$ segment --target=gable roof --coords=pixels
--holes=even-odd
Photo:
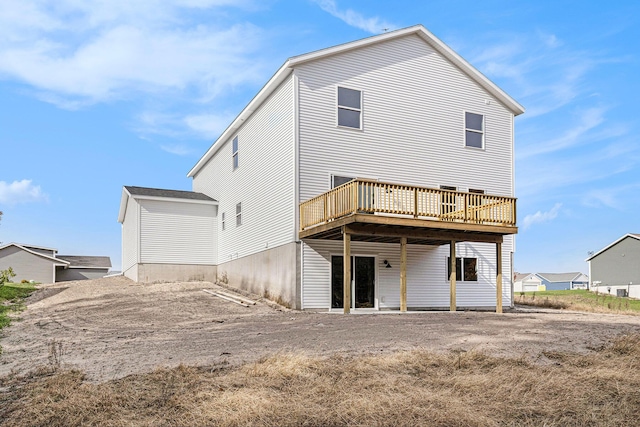
[[[112,265],[109,256],[86,256],[64,255],[58,255],[59,259],[64,259],[70,263],[69,268],[110,268]]]
[[[576,272],[569,272],[567,273],[536,273],[539,277],[547,281],[552,283],[557,282],[567,282],[574,281],[584,273]]]
[[[27,246],[12,242],[12,243],[7,244],[0,246],[0,250],[7,248],[7,247],[14,246],[20,249],[29,253],[48,260],[54,262],[56,265],[67,266],[71,263],[65,260],[53,257],[34,251],[28,248],[33,248],[51,250],[48,248],[43,248],[36,246],[31,245]]]
[[[599,251],[593,254],[584,261],[589,261],[617,244],[621,241],[628,237],[635,239],[640,240],[640,234],[636,233],[628,233],[618,239]]]
[[[123,223],[126,212],[128,198],[154,200],[169,200],[181,202],[185,202],[211,204],[217,205],[219,203],[216,200],[202,193],[182,190],[173,190],[131,186],[123,186],[118,222]]]
[[[351,42],[288,58],[284,63],[206,152],[188,173],[186,177],[193,177],[208,161],[217,151],[220,147],[261,105],[269,96],[291,73],[296,66],[327,57],[413,34],[417,35],[438,52],[455,65],[482,87],[494,96],[516,115],[522,114],[525,110],[523,106],[517,102],[443,42],[429,31],[422,24],[393,31]]]
[[[532,275],[532,273],[517,273],[517,271],[514,275],[514,281],[521,281],[528,277]]]

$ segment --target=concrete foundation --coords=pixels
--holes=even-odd
[[[294,309],[301,309],[300,293],[300,243],[293,242],[288,244],[267,250],[248,256],[220,264],[217,273],[219,281],[253,293],[266,296],[271,299],[284,304]]]
[[[139,282],[152,283],[156,282],[193,281],[204,281],[215,282],[217,275],[217,267],[214,265],[196,265],[174,264],[137,264],[137,278],[132,279]],[[130,277],[126,272],[125,276]]]

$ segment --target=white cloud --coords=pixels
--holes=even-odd
[[[32,184],[32,180],[23,179],[23,180],[10,183],[4,181],[0,181],[0,203],[5,203],[9,205],[13,205],[21,203],[25,203],[43,201],[47,201],[47,195],[43,193],[40,186]]]
[[[162,150],[171,154],[179,155],[180,156],[184,156],[189,155],[193,153],[193,149],[183,144],[165,144],[160,147]]]
[[[193,131],[200,135],[210,139],[217,138],[222,133],[235,117],[233,114],[224,114],[220,115],[210,114],[201,114],[199,115],[193,115],[185,117],[184,120],[185,124]]]
[[[351,26],[368,32],[374,34],[378,34],[386,31],[395,29],[397,27],[378,17],[367,18],[352,9],[340,10],[334,0],[312,0],[319,5],[321,9]]]
[[[154,93],[176,91],[194,91],[195,98],[212,99],[224,88],[262,80],[261,68],[255,58],[267,35],[254,25],[206,21],[208,25],[199,25],[188,16],[194,8],[205,9],[215,16],[216,8],[245,6],[246,2],[234,2],[230,0],[114,1],[78,2],[74,0],[46,1],[4,2],[0,9],[0,78],[13,79],[29,84],[37,91],[40,98],[66,108],[72,108],[98,102],[127,98],[133,92]]]
[[[562,203],[556,203],[549,211],[545,212],[538,211],[534,214],[527,215],[523,220],[523,229],[528,229],[532,225],[538,223],[548,222],[556,218],[561,207],[562,207]]]

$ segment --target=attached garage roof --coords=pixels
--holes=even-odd
[[[58,258],[68,261],[70,263],[69,268],[110,268],[112,265],[109,256],[83,256],[63,255],[59,255]]]
[[[196,200],[215,201],[214,199],[204,194],[192,191],[174,190],[151,188],[131,186],[126,186],[124,187],[131,195],[138,196],[143,196],[178,199]]]

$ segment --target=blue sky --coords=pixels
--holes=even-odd
[[[426,27],[527,108],[527,112],[516,119],[516,189],[519,227],[514,267],[521,272],[587,271],[586,252],[598,250],[628,232],[640,233],[640,127],[638,103],[640,96],[640,3],[635,1],[393,1],[302,0],[298,1],[208,0],[94,0],[25,0],[0,2],[0,210],[5,211],[0,227],[0,241],[29,243],[58,248],[61,254],[111,255],[115,270],[120,266],[121,230],[116,220],[122,184],[189,190],[192,182],[185,175],[220,133],[288,57],[419,23]]]

